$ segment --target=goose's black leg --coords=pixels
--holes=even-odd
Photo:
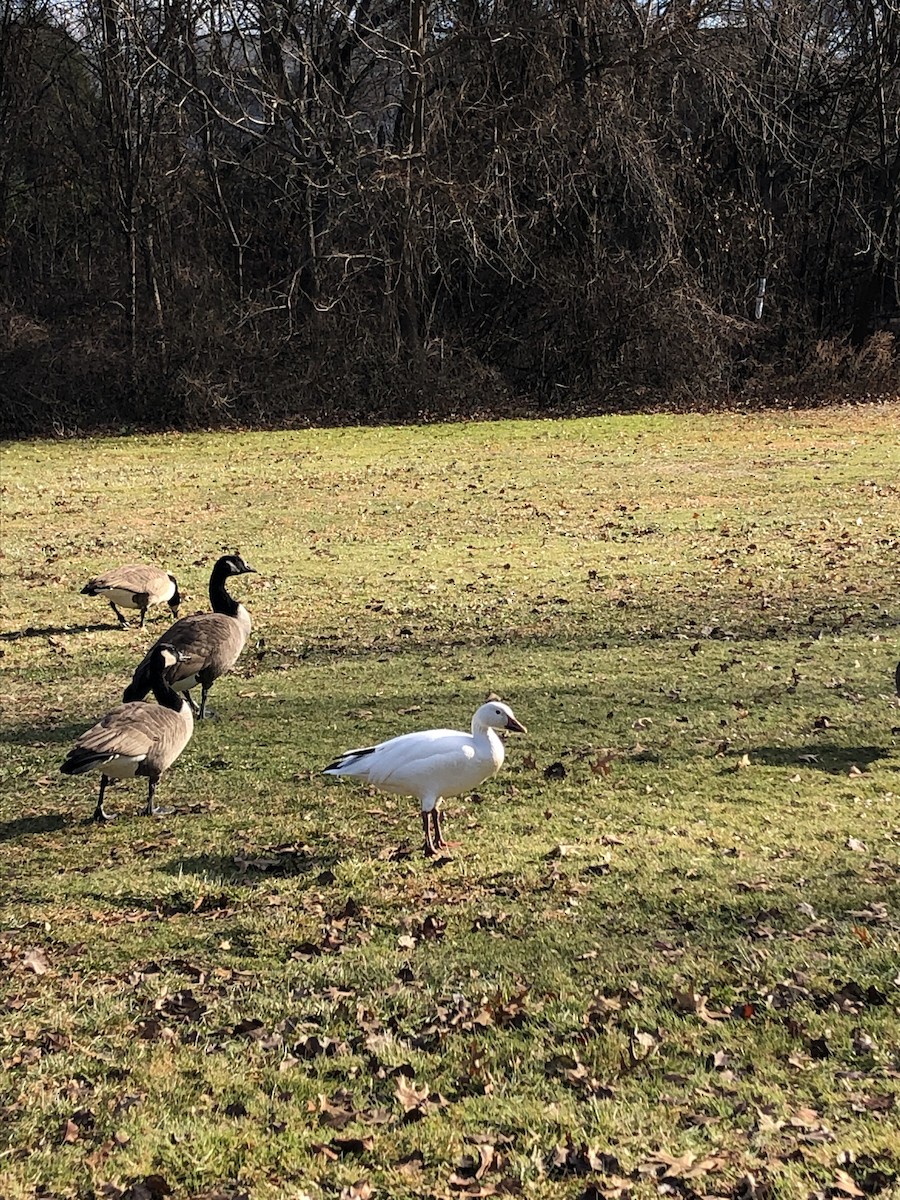
[[[443,835],[442,822],[442,812],[437,805],[432,813],[434,824],[434,843],[438,850],[452,849],[458,847],[460,843],[446,840]]]
[[[174,810],[166,807],[154,806],[154,796],[158,779],[151,777],[148,781],[148,794],[147,803],[144,811],[144,815],[149,816],[161,816],[170,815]]]
[[[436,856],[436,849],[433,841],[431,823],[431,813],[422,811],[422,819],[424,834],[424,854],[429,857]]]
[[[129,624],[127,620],[117,607],[114,602],[110,600],[109,603],[120,623],[121,627],[127,628]]]
[[[444,848],[445,844],[442,837],[440,816],[440,812],[437,806],[431,811],[433,841],[436,848],[440,849]]]
[[[211,718],[215,715],[212,711],[207,711],[207,699],[211,685],[205,685],[201,683],[201,701],[198,715],[199,719],[205,719],[207,716]]]
[[[147,609],[143,607],[140,611],[140,621],[139,628],[143,628],[144,626]]]
[[[192,714],[196,717],[201,714],[188,689],[182,693],[187,701]]]
[[[99,823],[108,822],[116,818],[115,816],[105,811],[103,802],[106,788],[109,781],[108,776],[101,774],[100,789],[97,804],[92,817],[92,820]]]

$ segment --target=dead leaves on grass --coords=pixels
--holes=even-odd
[[[493,1026],[499,1028],[518,1028],[525,1024],[531,1014],[528,988],[522,987],[506,998],[500,991],[490,997],[482,997],[479,1002],[472,1003],[460,993],[450,1001],[438,1005],[431,1020],[411,1039],[414,1047],[425,1050],[436,1048],[445,1038],[455,1033],[470,1033],[483,1030]]]
[[[396,1082],[394,1095],[403,1112],[403,1121],[408,1122],[418,1121],[431,1113],[448,1106],[449,1102],[440,1093],[432,1093],[428,1084],[418,1085],[402,1076]]]
[[[459,1200],[480,1200],[485,1197],[519,1195],[523,1192],[522,1184],[513,1176],[504,1173],[508,1164],[507,1156],[499,1147],[510,1144],[511,1139],[502,1135],[475,1135],[467,1139],[473,1149],[458,1157],[447,1182]],[[487,1179],[488,1175],[502,1175],[499,1179]]]
[[[163,1175],[154,1173],[135,1178],[123,1188],[111,1183],[102,1184],[97,1190],[101,1200],[162,1200],[166,1197],[172,1195],[174,1190]]]
[[[577,1054],[556,1054],[548,1060],[545,1069],[549,1076],[557,1078],[582,1098],[612,1099],[615,1094],[614,1089],[598,1080]]]

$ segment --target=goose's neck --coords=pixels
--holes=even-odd
[[[485,746],[497,769],[502,765],[505,755],[505,750],[503,742],[494,729],[476,722],[472,721],[472,735],[475,740]]]
[[[164,665],[156,664],[151,675],[151,686],[155,699],[160,706],[166,707],[175,712],[179,712],[183,709],[190,713],[189,706],[183,695],[176,692],[166,678]]]
[[[209,595],[212,611],[233,617],[237,616],[240,605],[228,592],[225,586],[226,576],[214,570],[211,576],[209,586]]]

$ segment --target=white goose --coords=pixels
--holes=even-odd
[[[439,729],[404,734],[370,747],[347,751],[324,769],[324,774],[345,775],[366,781],[385,793],[415,796],[421,803],[425,855],[432,856],[449,845],[442,836],[440,805],[442,798],[468,792],[499,771],[505,756],[504,746],[496,730],[528,732],[506,704],[492,699],[481,706],[472,717],[471,733]]]

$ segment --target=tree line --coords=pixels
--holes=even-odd
[[[900,232],[900,8],[891,0],[246,0],[0,0],[0,404],[3,432],[15,435],[107,428],[301,424],[825,398],[897,390]]]

